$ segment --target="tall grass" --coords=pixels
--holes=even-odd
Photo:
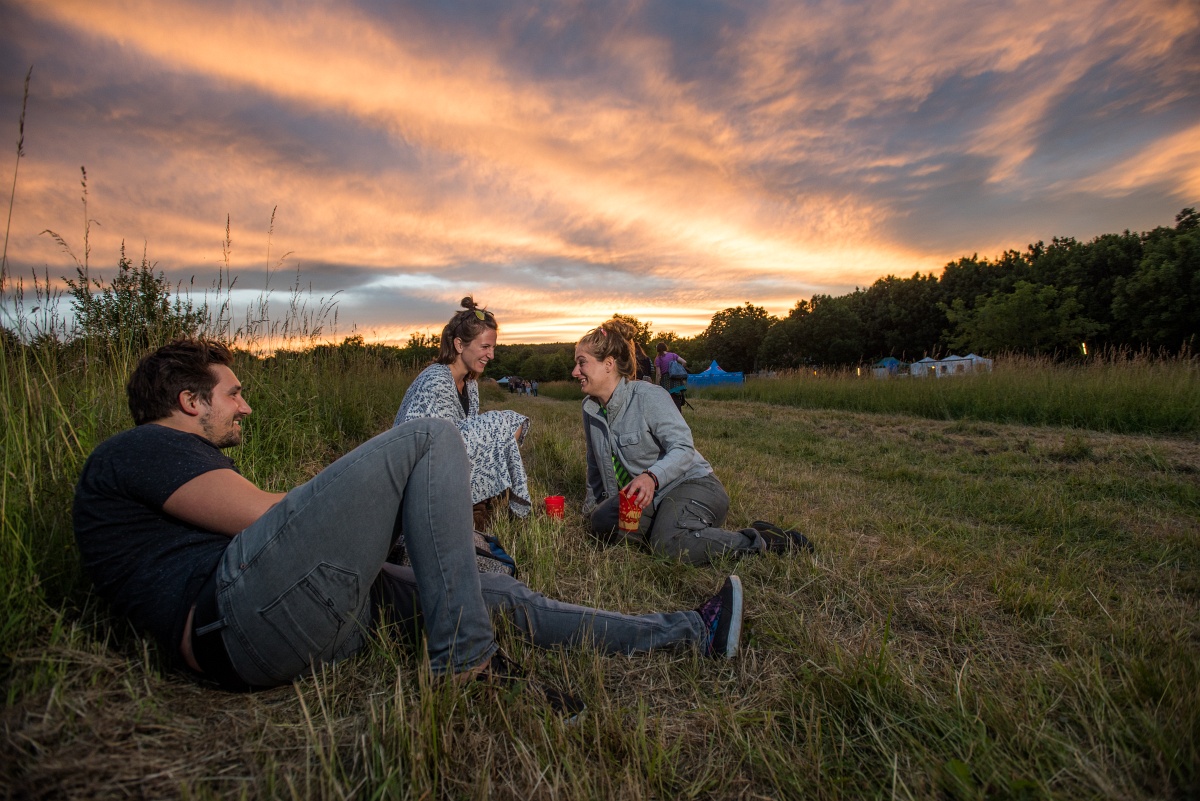
[[[787,407],[759,402],[702,403],[687,413],[699,446],[730,490],[733,526],[760,517],[802,527],[818,545],[815,559],[764,557],[697,570],[631,550],[594,548],[577,515],[583,488],[582,431],[574,403],[485,393],[486,406],[515,408],[534,420],[524,451],[533,493],[567,495],[567,519],[501,520],[495,528],[532,586],[554,597],[633,612],[693,606],[735,568],[746,583],[749,620],[745,653],[733,663],[707,661],[687,650],[605,658],[585,648],[533,653],[502,628],[502,643],[529,671],[583,695],[590,708],[581,726],[567,727],[521,696],[431,684],[422,651],[385,636],[360,657],[284,688],[247,697],[204,690],[162,668],[152,645],[104,627],[102,614],[63,604],[23,642],[10,643],[9,703],[0,748],[0,786],[15,795],[89,796],[475,798],[1187,798],[1200,792],[1200,447],[1194,440]],[[382,376],[371,366],[314,361],[302,354],[286,360],[251,360],[238,367],[255,410],[236,458],[258,482],[280,489],[302,479],[359,437],[387,427],[406,376]],[[338,411],[359,403],[377,410],[351,428]],[[69,497],[46,498],[61,516]]]
[[[731,526],[762,518],[801,527],[817,545],[816,557],[759,557],[694,569],[629,549],[595,548],[578,514],[583,492],[583,440],[577,404],[484,391],[486,407],[513,407],[534,421],[524,451],[533,495],[566,494],[567,519],[500,520],[495,526],[531,587],[565,600],[633,612],[694,607],[734,568],[747,586],[747,644],[736,662],[706,660],[690,650],[604,658],[586,647],[533,653],[500,622],[501,644],[534,674],[579,693],[590,706],[580,726],[565,726],[525,696],[432,682],[423,652],[384,629],[361,656],[285,687],[247,696],[207,690],[166,669],[157,648],[95,604],[79,571],[69,519],[74,480],[93,445],[128,425],[122,387],[139,349],[70,336],[48,281],[35,278],[28,305],[21,286],[0,281],[17,324],[0,345],[2,473],[0,477],[0,656],[6,702],[0,717],[0,796],[22,798],[809,798],[1192,798],[1200,796],[1200,448],[1195,438],[1195,365],[1131,364],[1128,372],[999,367],[995,376],[928,382],[870,382],[844,378],[757,382],[687,412],[698,445],[729,489]],[[325,315],[298,314],[304,295],[295,293],[284,321],[262,313],[235,330],[225,303],[211,304],[206,330],[240,345],[236,369],[254,409],[234,457],[251,480],[268,489],[287,490],[389,423],[412,374],[365,348],[311,348]],[[1117,407],[1065,420],[1041,413],[1033,425],[1012,424],[1025,394],[1042,405]],[[265,347],[255,332],[289,336],[293,351]],[[543,385],[542,394],[577,400],[577,387]],[[872,414],[844,410],[874,395]],[[1145,407],[1156,404],[1176,409],[1160,418]],[[1127,429],[1185,436],[1112,434]]]
[[[1189,354],[1164,360],[1145,354],[1109,354],[1079,365],[1066,365],[1044,358],[1013,356],[996,360],[993,372],[941,378],[891,378],[882,380],[856,375],[854,371],[798,372],[775,378],[749,380],[742,386],[724,385],[691,391],[693,398],[754,400],[797,407],[908,414],[932,419],[951,420],[955,419],[1056,426],[1122,433],[1200,434],[1200,360]]]
[[[336,298],[317,298],[296,279],[287,289],[282,311],[268,283],[238,324],[231,300],[235,279],[227,270],[231,244],[226,226],[225,271],[195,306],[186,293],[153,273],[145,256],[138,268],[122,252],[117,272],[106,282],[91,263],[86,171],[82,177],[83,231],[79,257],[63,236],[51,233],[78,271],[69,302],[49,275],[15,276],[6,268],[0,274],[0,466],[0,596],[5,604],[0,617],[0,668],[7,676],[12,670],[11,654],[31,642],[42,642],[50,654],[76,640],[78,630],[65,622],[94,612],[75,549],[70,509],[74,486],[85,459],[100,441],[130,425],[123,383],[145,350],[185,330],[226,341],[238,353],[235,368],[244,384],[256,388],[255,413],[246,421],[247,443],[239,452],[242,471],[262,486],[282,490],[296,485],[329,461],[379,431],[390,420],[413,373],[380,359],[377,352],[363,348],[313,348],[336,323]],[[25,673],[33,687],[54,679],[54,659],[48,656],[44,670]],[[31,685],[8,684],[9,700]]]

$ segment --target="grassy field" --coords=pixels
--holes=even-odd
[[[1200,360],[1185,356],[1165,359],[1146,354],[1108,353],[1075,365],[1062,365],[1045,358],[1018,356],[997,358],[993,372],[939,379],[899,377],[881,381],[871,377],[869,370],[793,371],[772,379],[751,379],[741,386],[723,385],[691,392],[692,397],[751,400],[810,408],[826,408],[908,414],[934,419],[960,419],[1074,427],[1118,433],[1200,434]]]
[[[383,635],[366,654],[288,687],[244,697],[205,690],[162,670],[159,654],[87,596],[74,564],[69,519],[70,490],[83,457],[102,437],[125,426],[119,378],[128,365],[73,361],[39,365],[8,358],[5,365],[4,577],[7,595],[2,644],[6,698],[0,754],[0,796],[23,798],[830,798],[1190,798],[1200,793],[1200,442],[1190,434],[1128,434],[1076,421],[1065,427],[905,414],[818,409],[761,400],[712,400],[695,396],[687,415],[701,449],[730,491],[733,526],[761,517],[801,527],[818,546],[815,558],[753,558],[697,570],[626,549],[599,550],[588,541],[577,517],[584,474],[578,404],[570,402],[489,392],[485,406],[517,409],[535,420],[524,450],[534,495],[566,494],[568,520],[503,521],[497,528],[531,586],[559,598],[632,612],[693,607],[735,569],[745,582],[749,620],[745,652],[734,662],[707,661],[687,650],[623,657],[530,649],[502,630],[506,650],[540,677],[581,694],[590,707],[579,726],[565,726],[526,698],[432,684],[418,652]],[[233,454],[249,477],[274,490],[295,484],[359,440],[386,427],[411,376],[364,362],[313,364],[302,359],[239,365],[253,407],[245,444]]]

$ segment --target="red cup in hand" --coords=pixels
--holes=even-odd
[[[641,509],[635,497],[622,490],[619,494],[619,530],[627,534],[637,533],[639,527],[641,514]]]

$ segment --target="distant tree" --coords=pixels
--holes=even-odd
[[[800,299],[786,317],[773,324],[768,330],[763,339],[758,352],[758,362],[760,369],[771,368],[791,369],[800,366],[805,357],[801,353],[799,342],[803,320],[810,311],[809,301]]]
[[[718,362],[723,369],[730,371],[752,371],[757,369],[756,362],[759,349],[767,332],[776,319],[768,314],[765,309],[747,302],[744,306],[728,308],[714,315],[710,324],[704,333],[708,356]]]
[[[688,364],[689,370],[694,371],[706,368],[712,358],[708,350],[708,344],[702,332],[694,337],[687,338],[675,337],[667,343],[668,349],[682,357]],[[655,355],[656,348],[650,351],[652,359]]]
[[[1176,350],[1186,343],[1194,346],[1200,330],[1200,256],[1200,224],[1193,209],[1186,209],[1176,218],[1179,223],[1175,229],[1161,228],[1144,235],[1144,255],[1134,274],[1114,280],[1112,310],[1115,321],[1128,330],[1133,341],[1150,347]]]
[[[515,374],[527,380],[535,380],[540,382],[569,380],[571,371],[573,367],[573,351],[565,349],[551,350],[539,348],[528,355],[517,367]]]
[[[437,357],[440,351],[440,334],[426,333],[415,331],[410,333],[408,341],[404,347],[398,349],[398,357],[402,363],[416,367],[423,367],[432,363]]]
[[[923,276],[918,273],[907,279],[890,276],[877,280],[867,291],[859,293],[859,302],[854,305],[861,324],[863,354],[868,357],[892,356],[911,361],[933,352],[938,348],[943,332],[947,326],[946,316],[940,305],[941,295],[938,278],[931,274]]]
[[[1008,351],[1014,351],[1032,354],[1048,354],[1073,350],[1097,331],[1098,324],[1084,317],[1071,289],[1060,291],[1054,287],[1019,281],[1012,292],[997,291],[977,301],[971,310],[959,299],[945,312],[955,331],[950,342],[952,348],[993,354]]]
[[[651,354],[655,351],[658,344],[664,344],[668,350],[674,351],[675,343],[679,341],[680,337],[674,332],[660,332],[656,334],[649,344],[647,349]]]
[[[636,332],[635,341],[640,344],[645,348],[649,346],[653,338],[652,329],[651,331],[652,322],[648,321],[644,323],[632,316],[618,313],[614,313],[611,317],[628,322]]]
[[[963,257],[946,265],[939,280],[940,302],[947,306],[952,305],[955,300],[962,300],[967,309],[973,308],[976,298],[985,297],[1002,288],[1004,281],[1001,268],[985,259],[980,260],[977,254],[970,257]]]
[[[837,297],[814,295],[798,343],[806,363],[814,363],[827,365],[854,364],[862,361],[866,356],[866,347],[863,324],[855,308],[857,298],[852,295]]]
[[[1186,207],[1179,212],[1175,218],[1177,231],[1184,232],[1194,230],[1200,226],[1200,216],[1194,207]]]

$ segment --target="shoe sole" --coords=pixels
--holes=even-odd
[[[743,618],[743,589],[739,576],[731,575],[728,579],[731,585],[731,594],[732,614],[723,657],[730,659],[736,656],[740,646]]]

